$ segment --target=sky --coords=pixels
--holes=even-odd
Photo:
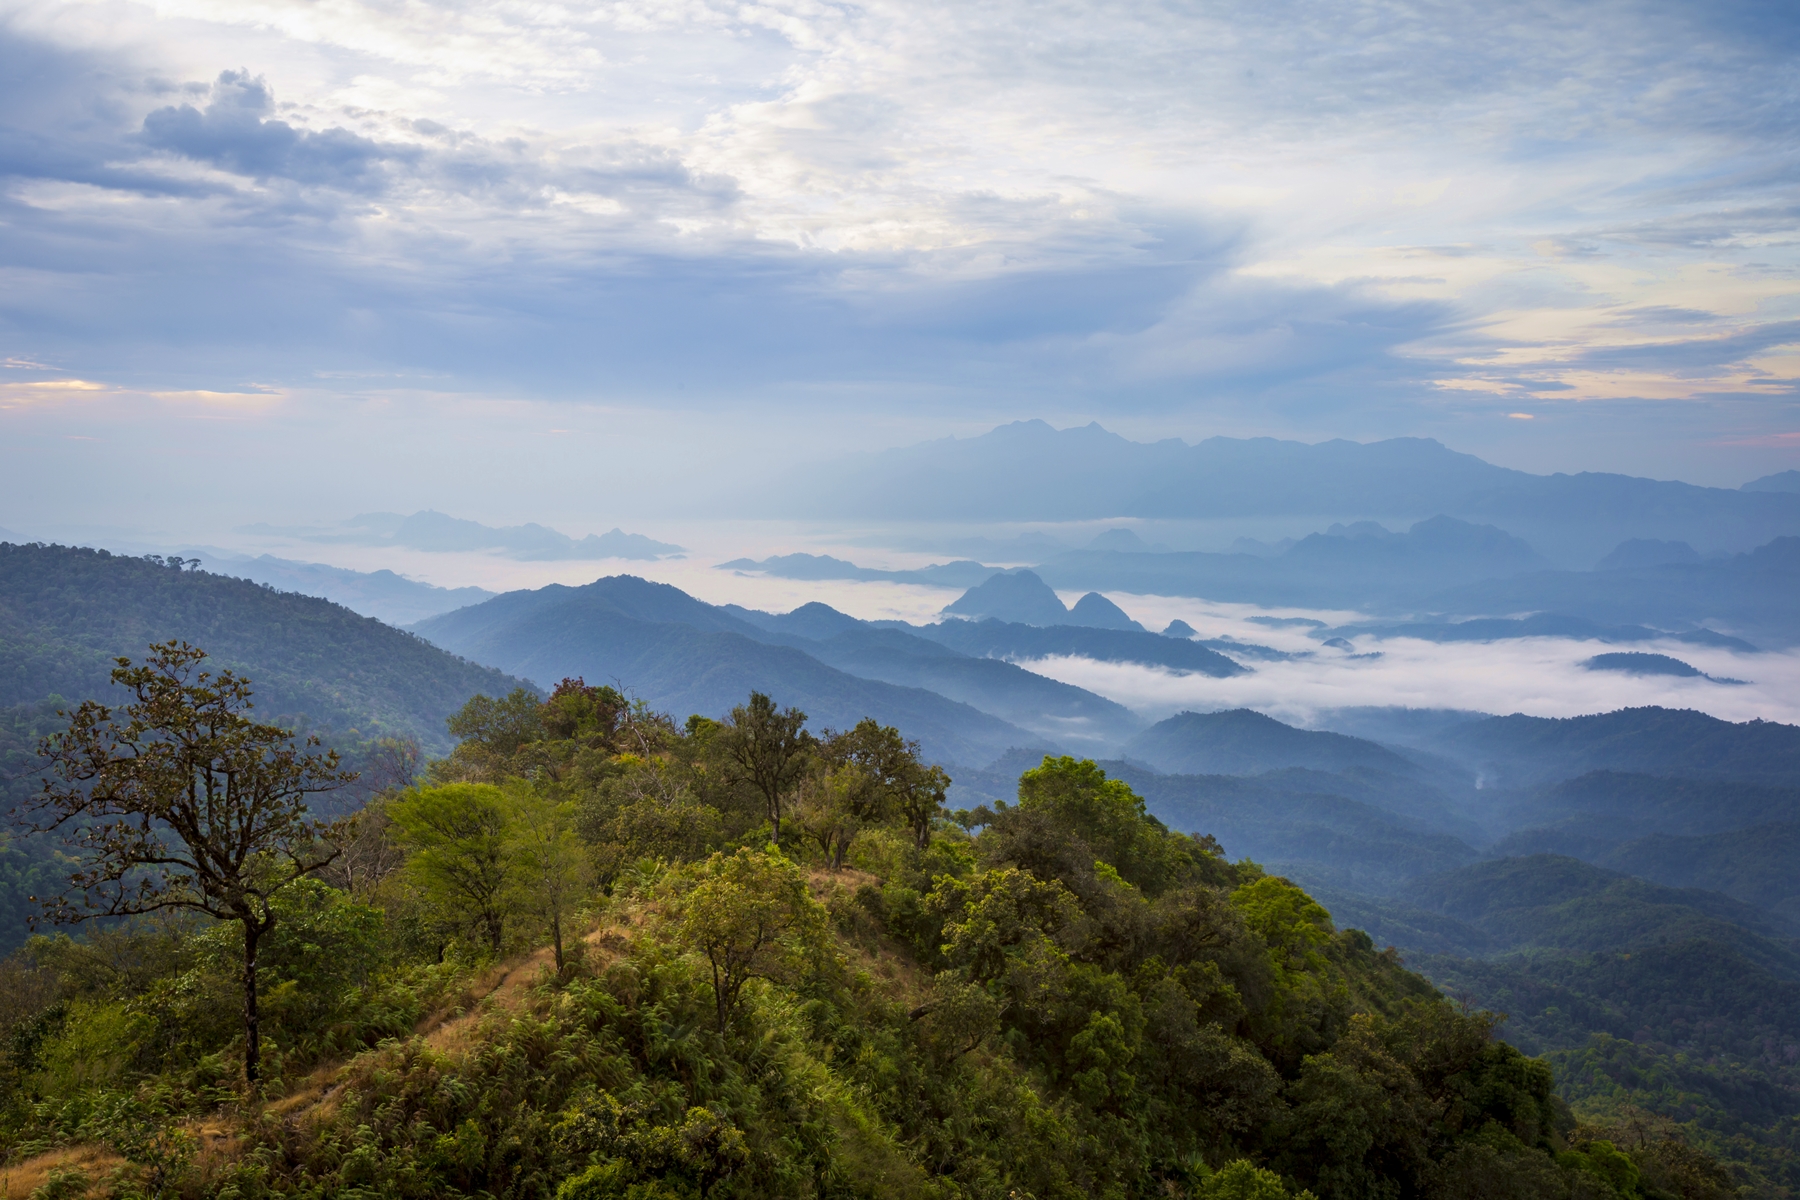
[[[83,525],[199,539],[232,525],[434,507],[490,522],[540,520],[576,534],[679,508],[689,516],[814,459],[1041,417],[1063,426],[1095,420],[1132,438],[1425,436],[1525,470],[1617,470],[1726,486],[1800,464],[1800,9],[1780,1],[1250,3],[625,0],[593,4],[503,0],[0,0],[0,527]]]

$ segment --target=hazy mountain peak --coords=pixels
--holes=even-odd
[[[1137,735],[1124,749],[1127,756],[1171,773],[1232,775],[1253,774],[1295,767],[1324,770],[1364,767],[1409,774],[1412,765],[1395,753],[1375,743],[1343,734],[1298,729],[1252,709],[1235,709],[1208,713],[1182,712]]]
[[[1800,493],[1800,470],[1791,469],[1762,477],[1742,485],[1740,491],[1750,492]]]
[[[1121,527],[1108,530],[1097,535],[1088,542],[1086,549],[1125,552],[1149,552],[1152,548],[1133,530]]]
[[[1022,624],[1044,626],[1068,623],[1069,612],[1054,592],[1034,571],[1022,570],[997,575],[965,592],[963,596],[942,610],[943,614],[977,619],[990,618]]]
[[[1122,609],[1098,592],[1090,592],[1079,599],[1069,614],[1068,622],[1074,625],[1106,629],[1118,629],[1143,631],[1143,626],[1128,616]]]

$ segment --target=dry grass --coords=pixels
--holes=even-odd
[[[0,1169],[0,1198],[7,1200],[24,1200],[33,1190],[47,1182],[52,1170],[78,1168],[86,1173],[93,1187],[98,1187],[108,1172],[125,1164],[122,1157],[102,1147],[93,1145],[79,1145],[55,1149]]]
[[[534,990],[553,976],[554,949],[547,946],[487,970],[464,991],[460,1003],[437,1010],[421,1020],[414,1030],[433,1050],[454,1057],[474,1046],[482,1020],[497,1012],[519,1011],[529,1003]],[[341,1096],[340,1087],[348,1062],[330,1062],[315,1069],[288,1094],[263,1106],[265,1114],[296,1124],[328,1120]],[[582,937],[589,969],[602,968],[625,952],[629,944],[629,913],[622,919],[608,919]],[[229,1141],[220,1141],[220,1157],[228,1158],[237,1147],[235,1133]]]

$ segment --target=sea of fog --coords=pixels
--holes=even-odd
[[[1252,662],[1252,673],[1225,679],[1077,658],[1046,659],[1019,664],[1038,673],[1094,691],[1156,720],[1178,711],[1250,707],[1296,724],[1310,724],[1322,711],[1351,706],[1410,706],[1563,717],[1649,704],[1696,709],[1730,720],[1763,719],[1800,723],[1800,650],[1746,654],[1672,642],[1619,645],[1546,638],[1447,644],[1359,636],[1350,651],[1324,647],[1302,627],[1270,628],[1253,617],[1302,617],[1338,626],[1371,619],[1357,612],[1280,609],[1113,592],[1108,597],[1149,629],[1158,630],[1179,617],[1207,638],[1231,637],[1302,656],[1279,662]],[[791,523],[709,521],[640,529],[689,548],[682,557],[651,561],[626,560],[526,562],[487,552],[448,553],[235,535],[208,540],[231,549],[366,571],[386,569],[438,586],[480,586],[496,591],[586,583],[606,575],[629,574],[672,584],[703,600],[780,612],[816,600],[863,619],[933,620],[959,591],[887,582],[789,580],[718,568],[720,562],[803,550],[885,569],[909,569],[947,560],[948,555],[872,548],[868,531],[799,527]],[[1626,675],[1585,670],[1582,660],[1618,649],[1669,654],[1713,676],[1746,681],[1733,685],[1695,678]]]

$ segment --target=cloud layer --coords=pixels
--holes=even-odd
[[[1800,454],[1800,297],[1795,246],[1800,19],[1781,3],[1412,4],[866,3],[639,0],[583,6],[342,0],[6,0],[0,7],[0,343],[12,389],[80,380],[142,392],[364,396],[401,392],[792,417],[839,426],[876,419],[914,430],[1021,415],[1090,415],[1136,431],[1371,436],[1426,432],[1529,467],[1588,465],[1761,475]]]

